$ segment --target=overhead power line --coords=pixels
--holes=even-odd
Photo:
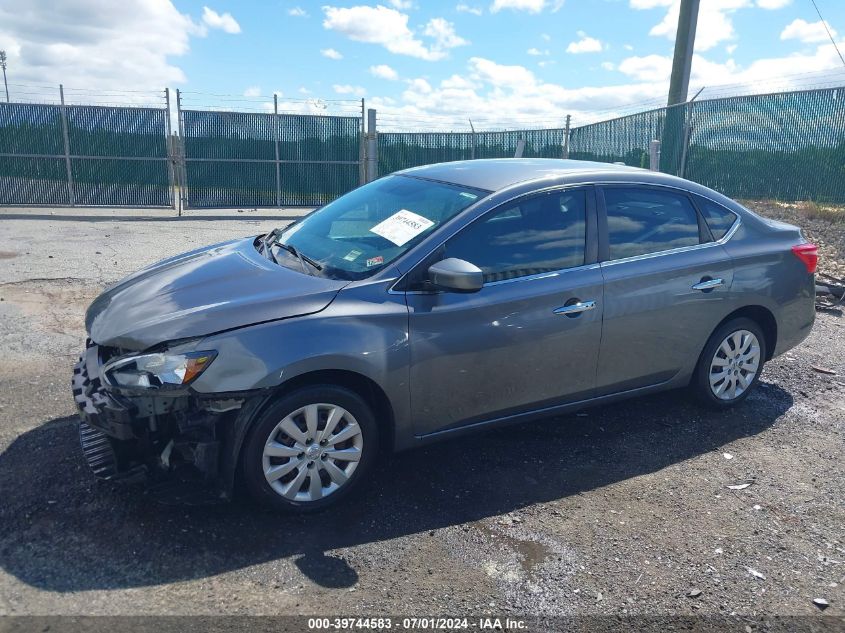
[[[841,52],[828,26],[821,13],[815,0],[811,0],[811,4],[812,3],[828,35],[828,36],[844,66],[845,66],[845,58]]]

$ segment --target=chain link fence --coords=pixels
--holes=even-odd
[[[654,139],[661,142],[660,171],[693,180],[735,198],[771,198],[785,200],[813,200],[819,202],[845,202],[845,88],[827,89],[713,99],[653,110],[573,129],[570,141],[570,158],[608,162],[619,162],[638,167],[649,167],[649,143]]]
[[[353,117],[181,110],[181,122],[186,177],[185,184],[185,203],[188,208],[294,206],[315,206],[327,203],[358,185],[360,178],[361,118]]]
[[[520,141],[524,142],[523,157],[561,158],[564,154],[565,129],[546,129],[541,130],[458,132],[386,132],[378,134],[379,173],[384,174],[406,168],[439,162],[488,158],[509,158],[516,154]]]
[[[170,99],[165,107],[68,105],[60,104],[0,103],[0,204],[9,205],[177,207],[184,208],[316,206],[330,201],[366,181],[401,169],[437,162],[516,156],[583,159],[649,168],[651,142],[660,141],[659,169],[706,185],[733,197],[845,202],[845,87],[695,101],[644,112],[571,129],[445,132],[376,132],[374,124],[363,134],[363,104],[346,103],[337,115],[279,112],[278,101],[262,104],[266,111],[246,112],[193,108],[183,109],[177,95],[174,111],[178,134],[170,135]]]
[[[0,204],[11,205],[168,207],[173,204],[168,167],[166,125],[167,109],[15,103],[0,103]]]

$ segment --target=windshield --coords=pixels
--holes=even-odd
[[[484,196],[487,192],[453,185],[400,176],[388,176],[354,190],[302,219],[278,234],[277,242],[291,247],[279,261],[294,269],[300,266],[296,253],[317,264],[309,272],[336,279],[357,280],[370,276],[412,248],[439,226]]]

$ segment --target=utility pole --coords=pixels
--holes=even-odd
[[[6,74],[7,62],[7,58],[5,50],[0,50],[0,67],[2,67],[4,83],[6,98],[7,103],[10,102],[8,86]]]
[[[683,103],[687,100],[694,43],[700,0],[681,0],[678,25],[675,42],[673,63],[668,100],[668,106]]]

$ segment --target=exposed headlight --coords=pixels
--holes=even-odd
[[[104,365],[102,372],[107,382],[116,386],[147,388],[158,388],[179,387],[187,385],[199,376],[211,363],[218,353],[214,351],[201,351],[181,354],[161,353],[146,354],[116,359]]]

